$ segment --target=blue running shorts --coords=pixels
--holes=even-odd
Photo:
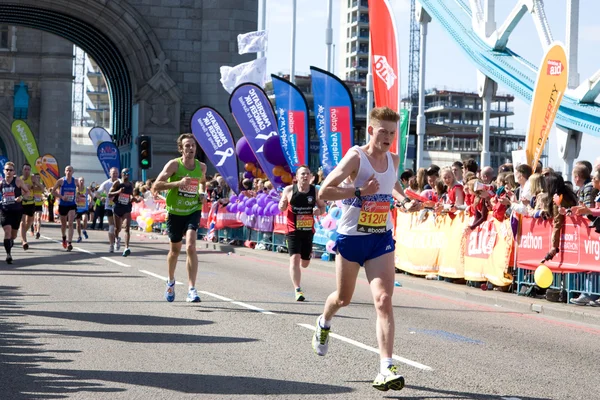
[[[361,267],[367,261],[388,253],[395,251],[395,242],[391,230],[384,233],[364,235],[346,235],[340,234],[337,239],[333,250],[339,253],[345,260],[358,263]]]

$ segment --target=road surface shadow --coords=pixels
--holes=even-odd
[[[117,325],[122,326],[126,325],[147,326],[190,326],[209,325],[214,323],[213,321],[178,318],[147,315],[118,314],[108,313],[90,313],[68,312],[46,311],[21,310],[14,313],[16,314],[50,318],[64,319],[71,320],[89,322],[108,325]]]
[[[385,398],[390,399],[415,400],[453,399],[470,400],[500,400],[512,398],[517,398],[520,400],[552,400],[551,398],[545,397],[534,397],[519,395],[521,394],[513,395],[506,394],[498,395],[486,394],[437,389],[420,386],[407,385],[402,393],[406,393],[406,389],[410,389],[427,392],[431,392],[432,396],[409,396],[405,395],[397,396],[385,396]]]

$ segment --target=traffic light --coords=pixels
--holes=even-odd
[[[142,135],[138,137],[138,153],[139,167],[142,169],[148,169],[152,167],[152,154],[151,137],[149,136]]]

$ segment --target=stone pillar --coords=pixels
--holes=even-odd
[[[47,153],[53,154],[57,159],[61,174],[66,165],[70,164],[71,142],[72,96],[72,90],[73,76],[72,72],[73,58],[73,44],[65,39],[46,33],[41,33],[40,85],[40,104],[39,129],[36,135],[40,155]],[[78,166],[74,166],[76,176]]]

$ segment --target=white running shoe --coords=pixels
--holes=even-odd
[[[330,328],[321,328],[319,321],[321,317],[319,316],[317,319],[315,332],[312,339],[312,345],[313,349],[317,355],[321,356],[325,356],[328,350],[328,344],[329,338]]]
[[[395,390],[400,390],[404,388],[405,382],[404,377],[400,375],[397,366],[391,364],[384,373],[379,373],[375,379],[372,384],[375,389],[382,391]]]
[[[201,302],[201,300],[197,293],[197,290],[194,288],[190,288],[188,294],[186,301],[195,303],[197,302]]]
[[[109,253],[114,253],[114,246],[112,243],[109,247]]]

